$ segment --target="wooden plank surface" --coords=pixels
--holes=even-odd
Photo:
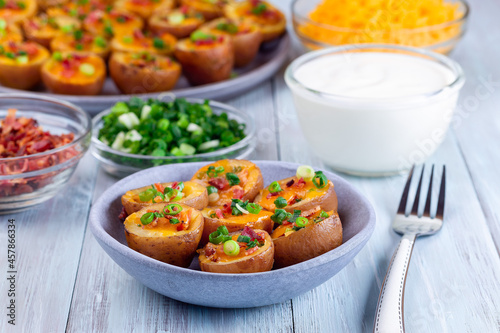
[[[500,22],[497,17],[500,12],[500,2],[493,0],[470,0],[471,14],[468,32],[456,51],[452,55],[462,66],[467,77],[467,81],[461,93],[459,105],[452,124],[457,134],[458,141],[467,164],[496,245],[500,253],[500,214],[498,210],[498,204],[500,200],[500,174],[497,170],[500,163],[499,143],[500,139],[500,117],[499,113],[500,99]]]
[[[417,240],[407,281],[405,310],[407,332],[494,332],[500,330],[500,291],[498,287],[500,275],[500,263],[486,221],[464,162],[452,133],[428,163],[448,164],[448,189],[445,226],[438,235]],[[295,332],[371,332],[378,295],[390,259],[400,237],[390,229],[405,181],[405,177],[392,177],[375,179],[345,176],[346,179],[359,188],[374,205],[377,216],[377,225],[372,239],[351,264],[330,280],[312,291],[292,300]],[[274,79],[276,107],[279,121],[280,157],[284,160],[324,167],[317,157],[310,153],[293,110],[292,97],[280,75]]]
[[[203,332],[293,332],[293,327],[291,306],[290,302],[265,307],[250,309],[215,309],[190,305],[167,298],[147,288],[131,277],[112,261],[100,247],[89,230],[86,235],[67,328],[68,332]],[[260,131],[257,138],[258,145],[254,157],[261,159],[277,159],[277,154],[272,93],[270,82],[230,103],[245,111],[254,113]],[[98,175],[94,198],[98,198],[103,191],[113,184],[116,180],[101,171]]]
[[[74,175],[58,195],[49,201],[25,212],[2,216],[2,232],[0,232],[2,251],[0,258],[0,267],[6,268],[6,245],[7,219],[15,219],[16,231],[17,272],[16,291],[16,326],[8,324],[4,309],[0,323],[0,332],[63,332],[65,329],[78,267],[81,248],[83,241],[96,173],[91,155],[87,155],[80,163]],[[0,283],[0,294],[3,300],[7,300],[8,281],[3,276]]]

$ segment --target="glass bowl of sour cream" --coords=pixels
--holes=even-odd
[[[393,45],[375,44],[354,44],[309,52],[294,60],[288,67],[285,74],[285,81],[291,90],[302,131],[311,148],[326,164],[339,171],[363,176],[381,176],[394,174],[405,171],[415,164],[421,163],[437,149],[444,139],[457,103],[459,92],[466,80],[459,64],[444,55],[416,48]]]

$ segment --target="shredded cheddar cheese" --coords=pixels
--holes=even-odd
[[[452,22],[464,16],[464,8],[457,2],[452,2],[444,0],[324,0],[308,15],[311,20],[324,26],[307,23],[300,24],[298,28],[299,34],[317,42],[335,45],[358,43],[384,43],[397,44],[420,47],[428,47],[437,46],[441,48],[436,50],[444,53],[450,51],[453,45],[439,45],[460,36],[462,27],[463,21]]]

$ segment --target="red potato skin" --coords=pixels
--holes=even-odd
[[[189,82],[193,85],[202,85],[226,80],[230,78],[232,69],[234,65],[234,60],[233,47],[228,36],[227,41],[211,48],[203,49],[196,48],[192,49],[186,48],[183,43],[187,40],[179,42],[174,52],[175,56],[181,64],[185,75]]]
[[[259,31],[255,31],[250,33],[239,35],[233,36],[233,40],[235,59],[235,67],[243,67],[249,64],[256,56],[259,50],[262,40],[262,35]]]
[[[213,262],[206,257],[202,251],[199,257],[200,267],[202,271],[216,273],[230,273],[234,274],[247,273],[252,273],[270,271],[273,267],[274,245],[269,235],[266,232],[266,244],[267,248],[263,251],[255,255],[251,255],[242,259],[224,263],[218,262],[219,263]],[[254,230],[258,232],[263,230]]]
[[[147,68],[140,68],[132,66],[120,60],[120,52],[115,52],[111,57],[109,63],[109,71],[111,77],[122,93],[129,94],[135,94],[167,91],[173,89],[181,74],[181,67],[177,65],[166,70],[153,71]]]
[[[342,225],[338,215],[333,215],[328,218],[318,223],[295,232],[287,237],[280,237],[273,240],[275,247],[275,252],[274,257],[275,261],[274,268],[281,268],[293,265],[313,258],[323,254],[341,245],[342,243]]]
[[[65,82],[59,77],[46,70],[42,66],[42,79],[47,88],[53,92],[57,94],[74,95],[96,95],[100,93],[106,77],[105,70],[98,75],[93,82],[87,83],[75,83]]]

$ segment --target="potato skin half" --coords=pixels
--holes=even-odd
[[[39,51],[42,54],[39,59],[26,65],[18,65],[0,61],[0,83],[7,87],[24,90],[30,89],[40,81],[41,77],[41,69],[43,65],[49,57],[49,53],[44,47],[40,47]]]
[[[338,213],[324,220],[313,225],[297,231],[286,237],[280,237],[273,240],[275,247],[275,254],[274,256],[275,262],[274,268],[281,268],[293,265],[313,258],[323,254],[341,245],[342,243],[342,225]]]
[[[250,273],[270,271],[273,267],[274,245],[269,235],[266,232],[266,244],[253,254],[237,260],[225,262],[214,262],[208,259],[203,252],[199,255],[200,267],[202,271],[216,273],[230,273],[234,274],[243,273]],[[254,231],[263,231],[257,229]]]
[[[109,63],[109,69],[110,75],[117,86],[124,94],[133,94],[153,92],[159,92],[171,90],[177,82],[181,74],[181,67],[177,64],[171,68],[153,71],[148,68],[142,68],[135,67],[123,61],[123,52],[114,52],[110,58]]]
[[[225,219],[211,218],[208,215],[205,209],[202,213],[204,220],[204,229],[200,245],[203,246],[209,241],[209,237],[210,233],[216,231],[218,227],[223,225],[227,227],[227,228],[230,233],[242,230],[246,226],[247,226],[253,229],[260,229],[266,231],[267,233],[271,233],[274,225],[274,222],[270,218],[271,214],[268,217],[262,218],[256,221],[250,221],[246,223],[240,223]]]
[[[338,199],[332,182],[328,179],[329,187],[328,191],[324,194],[320,196],[310,199],[306,199],[292,205],[287,206],[282,209],[292,213],[295,210],[307,211],[316,207],[319,206],[325,211],[338,210]],[[264,205],[260,202],[263,196],[263,191],[261,191],[255,198],[254,202],[259,204],[263,206],[264,209],[274,212],[276,208],[274,204],[270,206]],[[294,177],[290,177],[282,180],[286,182]]]
[[[151,258],[173,265],[183,267],[189,267],[195,254],[203,231],[203,218],[200,212],[189,207],[181,204],[184,209],[188,208],[192,209],[193,219],[188,230],[176,233],[172,235],[164,236],[156,236],[152,232],[150,236],[144,235],[138,235],[132,231],[134,222],[127,222],[128,218],[125,222],[125,234],[128,246],[132,249]],[[146,213],[148,208],[162,210],[166,204],[155,204],[136,213],[139,217]]]
[[[177,59],[181,64],[185,75],[189,82],[193,85],[201,85],[225,80],[230,78],[234,62],[233,46],[228,36],[223,36],[228,41],[209,48],[204,48],[190,47],[188,39],[179,41],[175,49],[174,54]]]
[[[183,204],[191,207],[197,210],[201,210],[205,208],[208,204],[208,196],[206,188],[199,184],[194,182],[184,182],[187,186],[193,187],[193,190],[200,193],[193,195],[189,195],[175,203]],[[122,205],[123,205],[127,214],[129,215],[142,209],[154,205],[151,203],[140,202],[133,200],[133,194],[142,192],[151,187],[149,186],[143,187],[126,192],[121,198]],[[165,187],[170,186],[172,182],[167,183],[161,183]]]

